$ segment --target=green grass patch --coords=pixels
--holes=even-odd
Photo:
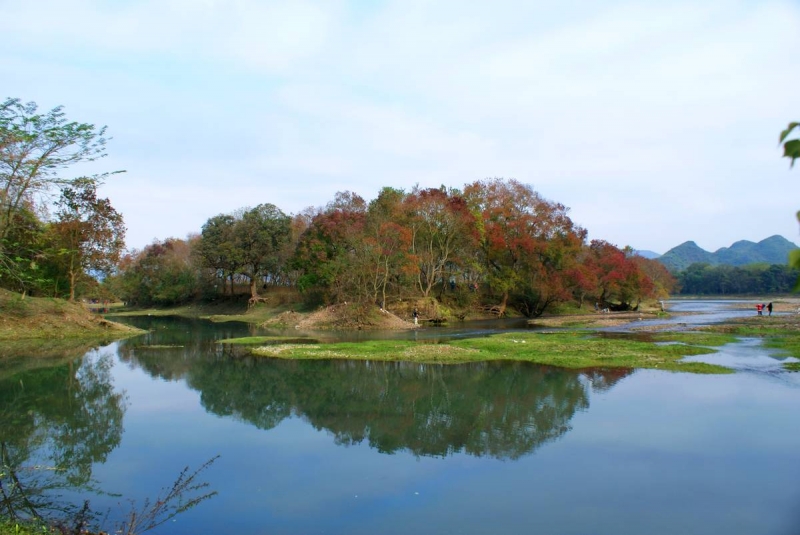
[[[288,344],[319,343],[316,339],[305,337],[293,337],[271,336],[254,336],[250,337],[243,337],[220,340],[216,343],[223,344],[255,345],[264,344],[262,345]]]
[[[0,519],[0,535],[37,535],[52,534],[56,533],[56,530],[34,520],[26,521]]]
[[[763,343],[765,347],[776,349],[785,354],[796,358],[800,358],[800,335],[786,335],[782,336],[772,336],[766,337]]]
[[[195,319],[206,319],[216,323],[233,322],[242,322],[254,324],[261,324],[288,311],[297,311],[297,306],[286,304],[272,306],[265,304],[260,304],[248,309],[246,302],[230,302],[185,305],[172,307],[133,309],[117,309],[105,315],[111,317],[118,316],[122,317],[151,316],[161,317],[174,316]]]
[[[786,333],[788,334],[766,336],[763,341],[763,345],[768,348],[775,349],[785,355],[800,359],[800,334],[794,333]],[[800,371],[800,362],[784,362],[783,367],[789,371]]]
[[[733,373],[730,369],[716,365],[693,362],[681,362],[682,357],[713,353],[714,349],[698,345],[664,344],[638,340],[615,338],[606,338],[580,333],[505,333],[483,338],[467,339],[435,344],[409,341],[375,341],[323,344],[298,344],[286,343],[252,349],[254,354],[271,357],[295,359],[348,359],[460,363],[478,361],[503,360],[524,361],[567,368],[613,367],[646,368],[697,373]]]
[[[685,331],[681,332],[667,332],[653,333],[651,340],[659,342],[676,342],[688,345],[712,347],[717,347],[736,342],[738,337],[729,333],[722,333],[702,331]]]
[[[755,324],[727,324],[716,326],[711,326],[706,329],[712,331],[740,336],[755,337],[774,335],[785,335],[796,331],[784,327],[780,325],[771,325],[766,323],[761,325]]]

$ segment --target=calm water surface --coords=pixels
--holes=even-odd
[[[705,376],[654,371],[596,370],[577,372],[520,363],[488,363],[453,366],[341,361],[297,362],[253,358],[234,354],[215,340],[249,334],[246,326],[160,318],[133,319],[154,332],[105,347],[57,365],[33,370],[0,372],[0,437],[6,457],[22,468],[34,465],[68,467],[52,479],[66,498],[79,501],[75,486],[92,485],[124,497],[90,494],[93,506],[119,516],[119,503],[152,497],[187,465],[196,467],[217,454],[221,456],[202,476],[219,495],[158,528],[155,533],[320,534],[479,534],[502,533],[582,534],[800,534],[800,375],[781,371],[780,362],[756,340],[746,339],[704,359],[737,367],[734,375]],[[719,304],[681,303],[710,314],[726,314]],[[465,329],[435,336],[471,334]],[[473,330],[488,332],[496,328],[487,324]]]

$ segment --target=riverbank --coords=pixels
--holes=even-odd
[[[375,305],[360,305],[352,303],[342,303],[314,309],[306,309],[295,303],[265,301],[249,307],[246,300],[230,300],[162,308],[126,309],[113,309],[106,317],[147,316],[173,316],[197,319],[206,319],[215,323],[238,321],[265,328],[292,329],[315,331],[324,330],[354,331],[359,330],[407,330],[431,325],[452,324],[472,321],[498,319],[491,306],[458,307],[440,302],[433,298],[414,298],[394,302],[384,310]],[[647,306],[643,304],[640,311],[600,313],[587,308],[563,307],[547,315],[529,320],[531,326],[577,328],[597,328],[617,326],[642,320],[669,316],[654,305]],[[414,325],[412,312],[418,310],[418,323]],[[510,309],[505,316],[523,317]]]
[[[555,316],[549,316],[528,320],[528,325],[536,327],[581,328],[592,329],[621,326],[640,321],[671,317],[668,313],[664,313],[653,311],[644,311],[640,312],[617,312],[582,314],[577,315],[571,314]]]
[[[729,373],[730,369],[704,364],[682,362],[683,357],[715,352],[718,347],[744,338],[761,337],[765,347],[775,349],[789,357],[800,357],[800,315],[785,312],[795,305],[788,301],[776,306],[774,316],[734,317],[718,325],[686,330],[686,324],[652,322],[660,318],[669,319],[670,315],[661,311],[573,314],[532,319],[527,323],[542,330],[434,343],[426,341],[371,341],[355,343],[330,343],[312,333],[306,338],[273,336],[221,341],[227,343],[252,346],[247,350],[256,355],[286,359],[340,359],[456,363],[497,360],[518,360],[569,368],[612,367],[644,368],[705,373]],[[618,327],[627,323],[629,328],[612,333],[601,332],[604,327]],[[787,370],[796,370],[800,366],[791,359],[783,365]],[[646,321],[649,325],[638,327],[638,323]],[[695,311],[686,314],[696,315],[703,313]]]
[[[93,313],[81,304],[53,298],[23,297],[19,294],[0,289],[0,340],[2,344],[0,355],[12,348],[17,352],[23,347],[29,346],[35,348],[57,346],[59,341],[92,340],[109,341],[139,334],[144,331],[108,320],[98,314]]]

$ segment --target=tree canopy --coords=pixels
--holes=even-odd
[[[108,199],[97,198],[97,189],[111,173],[74,178],[66,175],[72,167],[104,157],[107,140],[105,136],[106,128],[67,119],[62,107],[58,106],[47,112],[40,112],[36,103],[10,98],[0,103],[0,287],[25,293],[60,296],[67,292],[74,299],[76,285],[81,281],[98,283],[89,274],[112,268],[124,246],[124,228],[121,215],[113,209]],[[49,217],[52,199],[59,197],[56,220]]]
[[[253,301],[279,288],[296,291],[307,304],[315,306],[348,302],[384,307],[412,299],[454,302],[459,308],[478,307],[502,315],[510,307],[527,316],[538,316],[560,304],[573,301],[581,307],[586,299],[617,309],[636,308],[642,300],[668,295],[675,280],[662,266],[604,241],[586,244],[586,231],[571,220],[566,206],[543,198],[530,186],[517,181],[494,178],[475,182],[462,188],[413,188],[409,191],[386,187],[369,203],[354,192],[339,192],[325,207],[308,209],[290,217],[269,202],[208,218],[196,239],[159,241],[126,257],[114,282],[126,300],[144,304],[175,304],[175,300],[200,296],[248,295]],[[179,263],[174,261],[177,250],[188,250]]]

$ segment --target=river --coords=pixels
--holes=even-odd
[[[41,508],[90,499],[94,509],[108,511],[107,528],[124,517],[133,500],[138,506],[172,483],[184,465],[195,468],[219,454],[219,458],[198,476],[219,494],[155,529],[152,533],[323,534],[693,534],[792,535],[800,531],[800,374],[782,371],[780,360],[755,339],[743,339],[701,359],[736,367],[736,374],[708,376],[647,370],[600,369],[572,371],[522,363],[486,363],[444,366],[423,364],[334,361],[284,361],[241,356],[216,340],[252,333],[248,326],[166,318],[130,319],[152,330],[146,335],[106,346],[56,365],[0,375],[0,440],[9,463],[17,467],[24,484],[57,487],[61,500],[39,497]],[[668,321],[697,324],[753,311],[729,308],[730,302],[684,301],[669,304],[673,311],[688,314]],[[401,336],[471,336],[524,325],[490,323],[447,330],[429,330]],[[60,468],[52,471],[32,470],[33,466]]]

